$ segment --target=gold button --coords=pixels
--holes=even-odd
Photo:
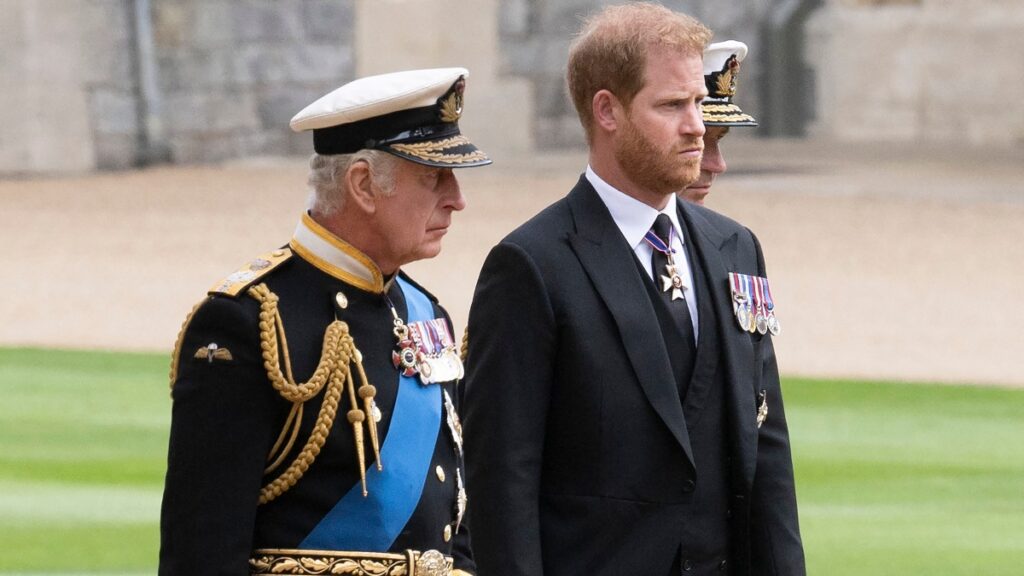
[[[443,534],[444,540],[445,542],[449,542],[451,540],[452,536],[452,529],[450,524],[445,526]]]
[[[277,250],[272,253],[273,258],[274,257],[280,257],[285,255],[285,251],[283,250]]]
[[[443,483],[446,479],[446,475],[444,469],[439,465],[435,468],[435,472],[439,481]]]
[[[341,309],[346,309],[348,305],[348,301],[346,296],[341,292],[336,292],[336,301],[338,305]]]

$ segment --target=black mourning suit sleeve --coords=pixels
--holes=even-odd
[[[548,402],[552,385],[555,347],[555,321],[544,284],[537,266],[520,246],[506,242],[493,248],[482,269],[469,317],[469,340],[465,394],[465,416],[468,481],[473,542],[480,574],[490,576],[543,575],[539,510],[539,489]]]

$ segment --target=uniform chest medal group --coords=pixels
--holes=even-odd
[[[445,321],[438,318],[425,321],[416,321],[406,325],[395,313],[395,325],[393,330],[397,340],[397,344],[392,356],[395,367],[402,371],[403,375],[409,377],[419,374],[421,382],[425,385],[436,382],[444,382],[463,378],[464,370],[454,340]]]
[[[735,316],[741,329],[754,333],[778,335],[782,329],[776,317],[774,301],[767,278],[736,273],[729,273],[729,279]]]

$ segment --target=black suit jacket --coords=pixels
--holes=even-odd
[[[583,177],[570,194],[535,216],[494,247],[483,266],[470,313],[465,408],[468,483],[475,554],[481,576],[639,574],[667,574],[680,545],[681,504],[695,477],[692,446],[667,351],[631,249],[593,188]],[[712,286],[710,295],[721,334],[721,366],[726,370],[725,411],[729,449],[733,573],[794,575],[805,573],[797,516],[789,440],[771,337],[741,331],[734,320],[728,284],[728,272],[765,276],[760,248],[753,234],[736,222],[702,207],[680,201],[679,207],[700,265]],[[756,425],[757,399],[764,392],[770,411],[761,429]]]

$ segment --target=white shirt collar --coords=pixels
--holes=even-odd
[[[683,239],[678,218],[676,198],[672,198],[663,210],[659,211],[648,205],[616,189],[605,181],[588,165],[584,174],[608,209],[613,219],[631,248],[636,249],[643,241],[645,234],[650,230],[659,214],[664,212],[670,219],[675,231],[675,237],[682,245]]]

